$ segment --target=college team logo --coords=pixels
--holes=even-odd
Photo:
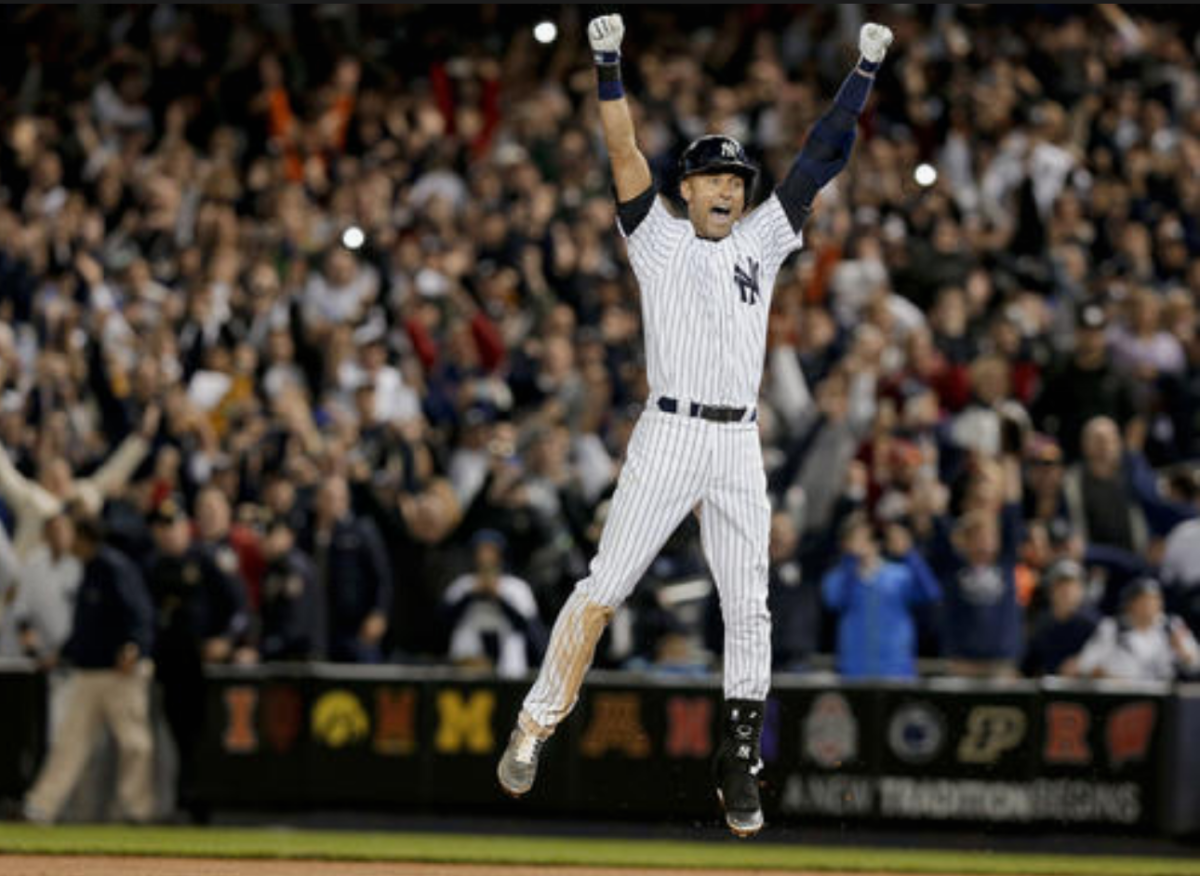
[[[840,693],[826,692],[814,699],[806,714],[803,724],[803,750],[807,758],[821,767],[828,769],[836,768],[858,756],[858,723],[847,700]]]
[[[945,721],[940,712],[930,704],[922,701],[913,701],[903,705],[894,713],[889,723],[887,736],[890,748],[899,759],[907,763],[919,765],[928,763],[937,757],[942,750],[946,735]]]

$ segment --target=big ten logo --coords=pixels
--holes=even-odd
[[[815,698],[807,711],[803,723],[802,751],[808,759],[822,768],[831,769],[839,767],[846,761],[856,759],[858,750],[858,723],[846,698],[838,692],[826,692]]]
[[[1092,763],[1092,753],[1088,740],[1091,717],[1087,709],[1081,704],[1070,702],[1051,702],[1046,705],[1044,714],[1045,726],[1045,735],[1043,749],[1043,759],[1047,764],[1086,765]]]
[[[648,757],[650,750],[649,738],[642,725],[640,710],[640,696],[632,693],[596,693],[592,699],[591,719],[581,742],[581,751],[586,757],[595,758],[612,751],[620,752],[628,757],[640,759]]]
[[[1015,748],[1024,741],[1028,723],[1025,714],[1020,708],[1009,706],[976,706],[968,714],[965,732],[958,747],[957,755],[960,762],[979,764],[994,764],[1007,752]]]
[[[395,688],[383,686],[375,690],[375,731],[373,741],[374,750],[383,755],[393,756],[410,754],[416,749],[416,690],[412,687]]]
[[[435,749],[441,753],[457,753],[464,750],[476,754],[485,754],[491,752],[495,746],[492,722],[495,705],[495,695],[492,691],[478,690],[465,697],[459,689],[443,689],[438,692],[436,698],[438,725],[435,737]]]
[[[258,750],[259,745],[256,724],[258,700],[259,696],[257,688],[249,685],[238,685],[225,688],[223,692],[223,698],[225,706],[225,728],[222,737],[223,748],[228,754],[250,754]]]
[[[705,758],[712,752],[712,735],[713,703],[706,697],[672,696],[667,702],[667,734],[665,751],[668,756],[679,758],[687,757]]]
[[[1148,750],[1157,718],[1157,705],[1150,701],[1138,701],[1118,707],[1110,713],[1107,720],[1105,736],[1109,762],[1112,767],[1118,768],[1127,763],[1144,761]]]
[[[316,702],[312,710],[311,725],[314,738],[327,747],[337,749],[356,744],[366,739],[369,732],[369,718],[358,697],[348,690],[336,689],[323,694]]]

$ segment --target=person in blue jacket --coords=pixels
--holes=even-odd
[[[842,557],[837,565],[826,574],[822,582],[822,597],[826,606],[838,616],[837,643],[837,669],[842,676],[852,678],[911,678],[916,676],[917,637],[914,610],[919,605],[938,601],[941,596],[940,586],[927,565],[908,539],[898,562],[883,557],[870,520],[864,513],[855,512],[846,519],[841,532]],[[895,533],[892,542],[900,540]]]

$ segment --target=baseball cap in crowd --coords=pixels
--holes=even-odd
[[[1120,592],[1120,602],[1122,607],[1126,606],[1139,596],[1149,593],[1157,594],[1161,596],[1162,592],[1159,584],[1155,579],[1148,577],[1140,577],[1125,585]]]
[[[1050,521],[1047,527],[1047,531],[1051,545],[1058,547],[1064,545],[1070,541],[1075,533],[1074,528],[1068,520],[1060,517],[1056,517]]]
[[[147,520],[151,526],[174,523],[181,519],[187,519],[187,514],[182,502],[179,498],[172,496],[164,499],[154,507]]]
[[[471,538],[470,543],[472,548],[476,548],[483,544],[490,544],[497,548],[500,552],[504,552],[507,547],[507,539],[500,531],[489,528],[485,528],[477,531]]]
[[[1095,330],[1104,329],[1107,325],[1107,315],[1103,307],[1098,304],[1087,304],[1078,311],[1077,318],[1077,325],[1079,329]]]
[[[1055,439],[1042,433],[1034,433],[1029,437],[1026,449],[1026,460],[1034,464],[1053,464],[1062,462],[1063,456],[1061,448]]]
[[[1073,559],[1062,559],[1052,564],[1048,569],[1045,576],[1047,585],[1053,586],[1061,581],[1072,580],[1082,581],[1084,577],[1083,567]]]

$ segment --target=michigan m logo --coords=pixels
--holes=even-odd
[[[466,699],[459,689],[445,689],[438,692],[436,702],[439,723],[435,738],[435,749],[441,753],[456,753],[465,750],[474,754],[486,754],[494,748],[494,742],[491,723],[495,702],[495,695],[491,691],[475,690]]]

